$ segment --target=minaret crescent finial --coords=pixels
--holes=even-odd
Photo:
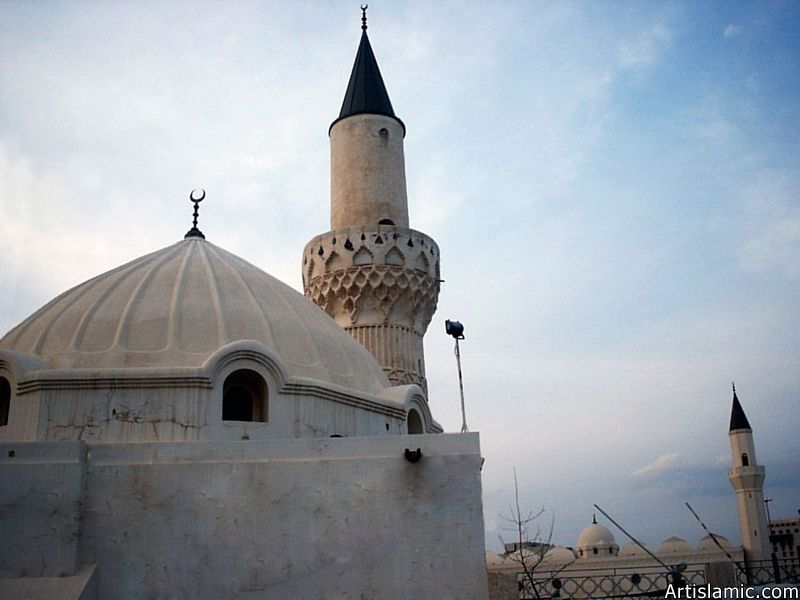
[[[362,24],[361,26],[362,32],[366,33],[367,29],[367,22],[366,11],[368,7],[368,3],[360,6],[362,13]]]
[[[196,199],[194,195],[196,190],[191,190],[189,197],[190,201],[194,204],[193,221],[193,227],[186,233],[185,238],[197,237],[205,240],[204,234],[198,229],[199,203],[205,198],[206,194],[205,190],[201,189],[201,195]]]

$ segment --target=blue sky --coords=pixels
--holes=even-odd
[[[674,533],[694,544],[703,534],[682,503],[690,501],[713,529],[738,541],[734,498],[726,477],[731,379],[754,427],[759,460],[767,466],[772,515],[788,517],[800,510],[800,148],[800,7],[791,2],[508,2],[376,2],[369,7],[370,38],[396,111],[407,125],[406,160],[412,226],[435,237],[442,251],[443,291],[425,345],[432,411],[449,432],[461,428],[455,365],[442,320],[461,319],[467,328],[462,350],[469,427],[482,433],[484,504],[488,546],[497,548],[498,517],[512,500],[514,467],[525,504],[554,511],[557,541],[571,546],[597,503],[653,546]],[[200,225],[210,240],[300,288],[300,256],[306,240],[328,229],[329,177],[327,127],[338,114],[360,34],[357,3],[239,2],[51,3],[0,3],[0,277],[4,281],[0,329],[9,329],[52,297],[85,279],[180,238],[191,224],[190,189],[205,187]]]

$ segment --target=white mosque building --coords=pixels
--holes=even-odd
[[[56,297],[6,334],[0,347],[0,598],[244,598],[417,598],[487,598],[479,437],[476,433],[444,434],[431,413],[426,390],[422,338],[435,309],[439,286],[439,249],[431,237],[409,228],[403,147],[406,125],[395,115],[368,39],[364,15],[360,43],[341,112],[330,128],[332,176],[331,231],[311,240],[302,256],[305,297],[251,264],[206,240],[196,216],[202,194],[195,197],[195,223],[183,239],[93,278]],[[201,226],[213,239],[213,222]]]
[[[216,599],[485,599],[491,594],[491,598],[519,598],[518,565],[510,556],[485,555],[481,491],[481,453],[478,433],[445,434],[432,415],[427,395],[423,337],[436,309],[440,278],[440,249],[428,235],[410,228],[403,143],[407,127],[395,114],[371,47],[364,14],[359,48],[339,115],[331,125],[331,230],[312,239],[303,250],[301,266],[305,296],[205,238],[196,215],[203,195],[195,196],[195,222],[183,239],[95,277],[55,297],[0,339],[0,598],[53,599],[203,598]],[[705,582],[736,578],[730,560],[754,564],[770,555],[762,489],[765,471],[757,462],[751,427],[734,393],[730,437],[734,463],[728,474],[738,499],[743,546],[737,548],[720,536],[703,538],[695,549],[679,538],[668,538],[651,554],[634,544],[620,546],[610,530],[594,522],[581,533],[575,548],[551,547],[538,567],[543,594],[551,596],[556,578],[595,586],[559,590],[576,597],[647,590],[663,584],[664,566],[686,563],[683,578],[701,572]],[[213,222],[201,226],[213,239]]]
[[[620,545],[610,529],[597,523],[596,519],[581,532],[574,547],[554,546],[539,546],[515,548],[503,555],[486,552],[492,600],[526,597],[549,597],[557,591],[563,597],[586,598],[646,594],[665,589],[673,576],[689,584],[735,585],[746,582],[755,571],[772,567],[765,564],[772,557],[763,490],[766,469],[757,462],[752,429],[734,388],[729,431],[733,465],[728,471],[728,477],[736,494],[742,544],[736,547],[722,535],[709,533],[694,548],[685,540],[674,536],[667,538],[657,548],[651,549],[632,541]],[[530,581],[523,573],[523,560],[533,574]]]

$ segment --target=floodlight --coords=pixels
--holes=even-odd
[[[454,321],[446,320],[445,323],[446,329],[446,333],[451,336],[457,340],[464,339],[463,330],[464,332],[464,327],[459,321]]]

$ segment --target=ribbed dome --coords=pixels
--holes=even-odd
[[[550,563],[568,563],[575,560],[575,555],[571,550],[563,546],[555,546],[546,552],[543,558],[544,561]]]
[[[715,542],[711,535],[706,535],[699,541],[698,550],[704,552],[722,552]],[[726,550],[732,550],[733,548],[731,542],[725,537],[718,534],[714,533],[714,537],[720,545]]]
[[[647,552],[641,547],[637,544],[633,542],[629,542],[622,547],[620,551],[620,556],[633,557],[644,557],[648,556]]]
[[[672,536],[663,541],[656,551],[657,554],[680,554],[693,551],[686,541],[678,537]]]
[[[233,341],[247,339],[261,342],[281,358],[291,375],[306,377],[372,393],[390,385],[375,359],[328,316],[299,293],[249,263],[204,240],[191,237],[98,276],[58,296],[11,331],[0,342],[0,348],[37,355],[56,368],[198,367],[219,348]]]

